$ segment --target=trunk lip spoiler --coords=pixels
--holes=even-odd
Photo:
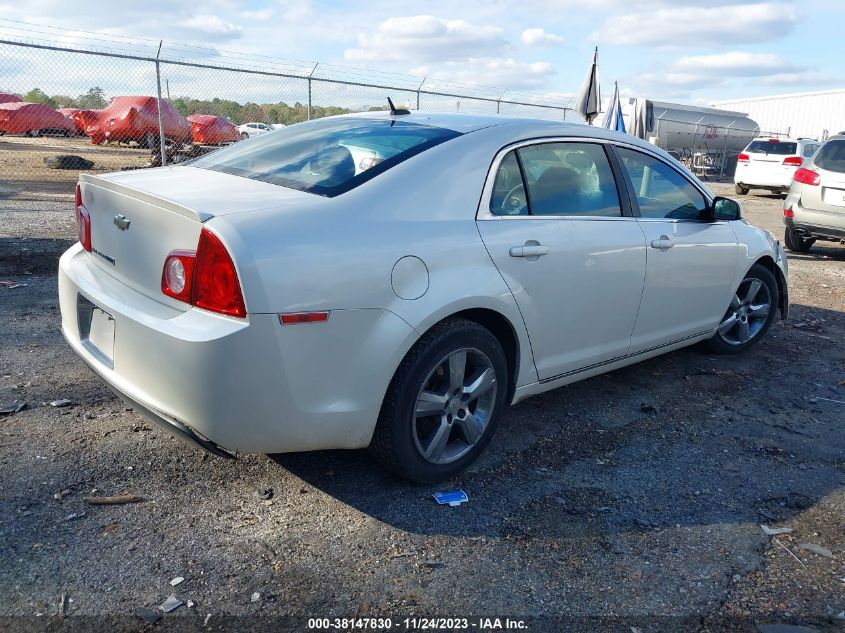
[[[79,178],[81,182],[129,196],[150,204],[203,223],[215,216],[211,213],[198,211],[162,196],[153,194],[138,188],[117,183],[104,176],[100,176],[82,173]]]

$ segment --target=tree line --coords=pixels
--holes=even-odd
[[[184,116],[195,114],[209,114],[226,118],[237,126],[247,122],[278,123],[287,125],[308,120],[308,106],[299,102],[290,105],[284,102],[260,104],[251,102],[242,104],[232,100],[215,98],[210,100],[195,99],[188,97],[177,97],[171,100],[171,104]],[[35,103],[44,103],[55,108],[102,109],[109,103],[104,91],[96,85],[83,94],[75,97],[64,95],[49,95],[37,87],[20,96],[25,101]],[[351,109],[334,106],[311,105],[311,118],[319,118],[352,112]],[[371,106],[370,110],[382,110],[387,108]]]

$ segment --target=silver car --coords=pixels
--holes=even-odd
[[[808,252],[817,239],[845,243],[845,135],[836,135],[825,142],[817,153],[796,170],[792,184],[784,204],[785,244],[791,250],[797,252]]]

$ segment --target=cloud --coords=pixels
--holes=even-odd
[[[554,68],[548,62],[521,62],[511,58],[488,57],[484,58],[471,58],[459,61],[449,61],[441,63],[436,66],[423,66],[412,69],[410,73],[430,78],[484,86],[508,86],[514,89],[534,89],[544,86],[555,72]]]
[[[522,42],[530,46],[558,46],[564,43],[564,38],[558,35],[545,32],[543,28],[530,28],[523,31],[521,35]]]
[[[233,39],[241,36],[241,27],[226,21],[219,17],[214,15],[197,15],[186,18],[183,23],[183,28],[189,31],[214,36],[217,40]]]
[[[356,48],[347,49],[344,53],[345,60],[354,62],[417,61],[423,63],[464,59],[498,54],[507,44],[502,35],[502,30],[492,26],[472,24],[462,20],[449,20],[429,15],[419,15],[404,17],[392,17],[380,23],[374,32],[359,34]]]
[[[753,53],[737,51],[711,55],[683,57],[672,64],[671,68],[680,73],[686,73],[690,76],[724,75],[743,77],[757,77],[799,71],[803,68],[785,60],[778,55],[767,53]]]
[[[597,39],[616,45],[686,46],[693,44],[700,46],[705,44],[766,42],[780,39],[790,32],[798,20],[794,7],[783,3],[758,3],[704,7],[697,6],[662,8],[655,11],[608,17],[595,35]]]
[[[751,79],[758,85],[780,86],[799,85],[816,85],[834,82],[834,78],[819,72],[812,68],[796,64],[776,54],[739,51],[731,51],[718,54],[682,57],[666,67],[664,72],[644,72],[632,78],[631,83],[637,91],[648,96],[685,94],[690,90],[708,91],[712,93],[714,88],[728,86],[746,86]]]

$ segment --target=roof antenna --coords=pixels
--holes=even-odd
[[[410,110],[402,108],[398,109],[395,106],[391,98],[388,95],[387,99],[389,106],[390,112],[392,116],[401,115],[410,115]]]

